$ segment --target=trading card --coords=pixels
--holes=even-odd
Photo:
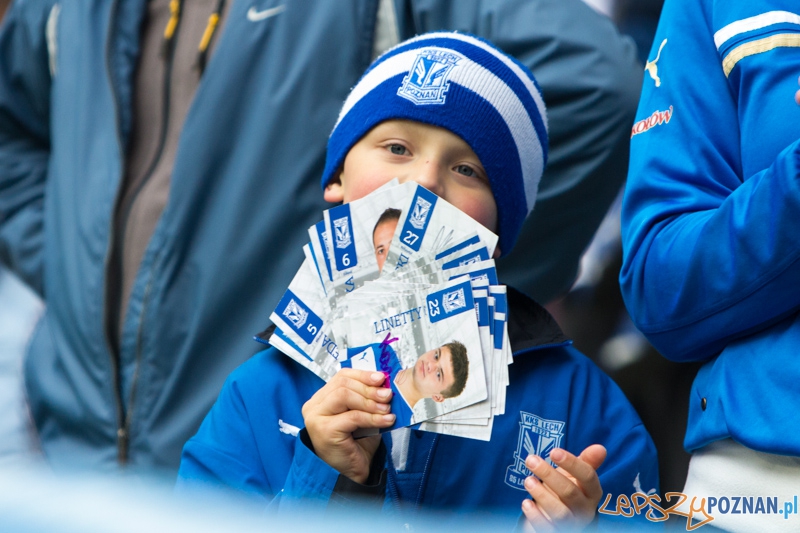
[[[300,349],[300,348],[284,335],[280,328],[276,328],[269,340],[270,344],[325,381],[329,379],[326,372],[324,371],[305,354]]]
[[[369,346],[393,366],[379,369],[395,373],[391,385],[395,394],[404,399],[403,417],[399,413],[397,427],[412,424],[477,403],[487,398],[482,348],[469,280],[455,280],[426,291],[416,291],[412,294],[388,299],[384,295],[376,294],[377,304],[345,318],[350,353],[357,345],[365,350]]]
[[[495,234],[455,207],[420,185],[416,185],[416,191],[402,210],[403,214],[393,237],[386,261],[387,267],[391,270],[404,268],[415,255],[421,253],[431,253],[435,255],[470,237],[473,232],[477,232],[481,241],[489,251],[490,258],[494,252],[498,238]]]
[[[330,237],[327,242],[331,266],[333,293],[330,297],[332,309],[344,295],[357,289],[366,282],[377,278],[385,257],[381,252],[390,245],[398,220],[401,216],[401,207],[406,204],[417,185],[410,182],[405,184],[390,186],[386,185],[362,198],[327,210],[324,214],[325,230]]]

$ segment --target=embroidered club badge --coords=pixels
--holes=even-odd
[[[531,471],[525,466],[525,460],[530,453],[537,455],[551,463],[549,455],[553,449],[560,446],[564,433],[565,422],[553,420],[546,420],[536,415],[521,411],[520,429],[517,448],[514,453],[514,463],[508,467],[506,472],[505,483],[515,489],[524,490],[524,479],[531,475]]]
[[[433,49],[427,49],[421,51],[415,60],[413,65],[397,92],[398,95],[409,100],[418,105],[444,104],[449,85],[448,78],[454,66],[463,58],[459,55],[448,51]]]

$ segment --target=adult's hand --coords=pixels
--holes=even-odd
[[[357,429],[390,427],[395,422],[395,415],[389,413],[392,390],[382,387],[385,377],[384,373],[350,369],[342,369],[324,386],[305,403],[302,409],[305,425],[316,455],[343,475],[358,483],[364,483],[369,475],[372,459],[380,443],[380,435],[356,439],[352,435]]]

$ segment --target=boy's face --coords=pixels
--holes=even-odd
[[[497,208],[486,173],[477,156],[465,141],[446,129],[406,120],[390,120],[377,125],[352,147],[345,158],[342,173],[325,188],[324,199],[330,202],[350,202],[363,197],[396,177],[400,182],[415,181],[455,206],[492,231],[497,233]]]
[[[412,379],[417,390],[425,397],[430,397],[440,403],[445,399],[442,393],[450,388],[455,381],[450,350],[446,345],[420,355],[412,370]]]

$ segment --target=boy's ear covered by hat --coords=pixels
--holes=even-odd
[[[498,209],[499,247],[504,254],[512,249],[525,219],[534,207],[538,185],[547,160],[547,124],[545,108],[540,90],[532,74],[526,67],[485,40],[470,35],[451,32],[435,32],[416,37],[399,44],[376,59],[348,96],[329,139],[326,164],[322,179],[323,188],[335,177],[351,147],[375,126],[384,121],[394,119],[412,120],[444,128],[460,136],[474,151],[486,171]]]

